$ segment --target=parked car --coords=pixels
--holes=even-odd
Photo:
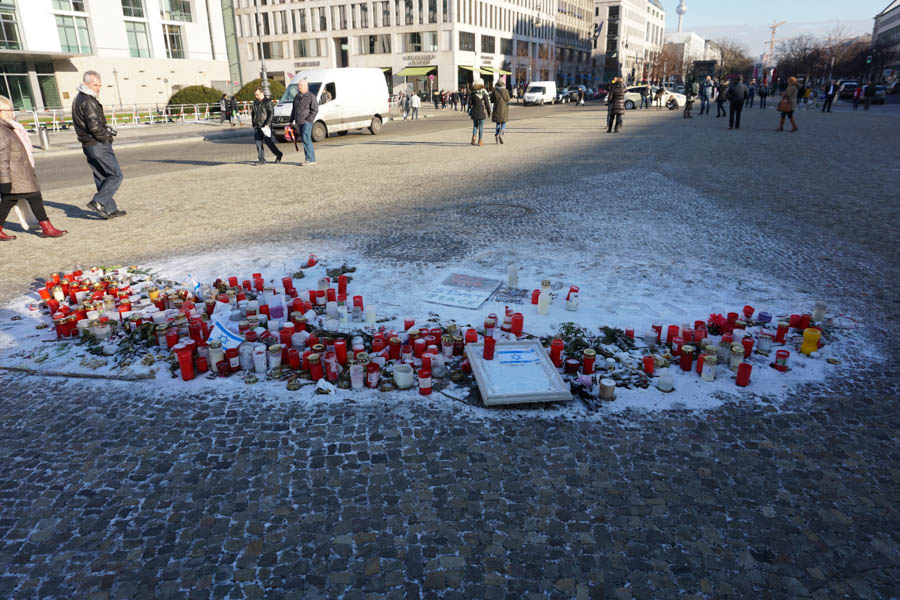
[[[542,105],[555,103],[557,88],[555,81],[537,81],[530,84],[526,90],[523,99],[524,105],[533,104]]]
[[[567,88],[567,92],[568,96],[570,102],[577,102],[578,100],[579,91],[583,92],[586,100],[588,99],[588,89],[583,85],[578,85]]]
[[[683,108],[686,102],[686,98],[683,94],[675,93],[665,89],[663,99],[663,105],[670,110],[674,110],[678,108]],[[641,91],[644,86],[637,86],[626,89],[625,98],[625,109],[630,110],[640,106],[641,101]],[[651,87],[651,106],[656,93],[656,91],[660,88]]]
[[[558,90],[554,99],[554,103],[558,103],[563,104],[569,102],[569,95],[568,88],[563,87]]]
[[[315,95],[319,104],[319,111],[310,136],[315,143],[323,139],[331,133],[345,134],[352,129],[367,129],[374,135],[380,132],[384,122],[390,119],[389,94],[382,70],[375,68],[326,68],[301,71],[291,81],[275,108],[272,129],[277,139],[284,140],[284,133],[290,118],[299,82],[303,79],[308,79],[309,91]]]
[[[608,92],[608,87],[605,85],[598,86],[593,98],[598,99],[604,99]]]
[[[855,91],[859,84],[857,81],[850,80],[846,80],[841,83],[838,94],[838,99],[852,99]]]
[[[900,81],[898,81],[888,86],[887,94],[894,95],[900,93]]]
[[[884,85],[876,85],[875,97],[873,99],[873,104],[884,104],[886,98],[888,86]]]

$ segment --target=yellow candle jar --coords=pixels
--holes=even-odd
[[[821,338],[821,331],[813,328],[808,328],[804,330],[803,337],[803,342],[800,349],[800,352],[808,356],[813,352],[817,351],[820,338]]]

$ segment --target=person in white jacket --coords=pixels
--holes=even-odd
[[[418,94],[412,93],[410,100],[410,105],[413,119],[418,119],[418,112],[421,105],[421,100]]]

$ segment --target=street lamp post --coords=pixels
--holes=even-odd
[[[122,103],[120,91],[119,87],[118,74],[117,70],[114,67],[113,72],[116,87],[118,103],[120,108],[122,107]]]
[[[257,29],[259,41],[260,71],[261,85],[265,98],[271,98],[271,93],[264,58],[262,35],[262,27],[261,18],[259,10],[259,0],[255,0],[255,8],[257,20]]]

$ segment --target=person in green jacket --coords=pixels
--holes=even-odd
[[[504,135],[508,118],[508,105],[510,98],[509,92],[506,88],[502,78],[493,89],[491,95],[491,101],[493,105],[492,120],[496,124],[495,133],[495,143],[504,144],[503,135]]]

